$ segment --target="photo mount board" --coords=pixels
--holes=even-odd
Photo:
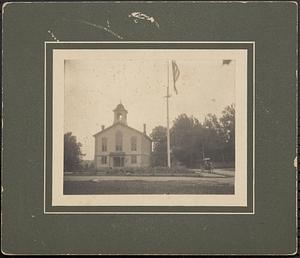
[[[3,116],[3,124],[2,223],[2,252],[13,254],[211,254],[294,254],[297,250],[297,177],[294,161],[296,154],[296,98],[297,80],[296,76],[297,64],[297,5],[293,2],[250,2],[216,3],[211,2],[131,3],[9,3],[3,6]],[[107,17],[123,39],[138,41],[198,41],[215,42],[234,41],[255,42],[255,94],[253,100],[255,107],[254,141],[255,145],[255,214],[48,214],[44,213],[44,93],[44,41],[108,41],[121,39],[106,31],[97,33],[80,27],[68,27],[65,20],[92,19],[94,24],[103,24]],[[140,24],[136,27],[123,23],[121,17],[125,17],[137,7],[145,13],[150,13],[158,22],[161,28],[158,32],[147,24]],[[189,13],[188,19],[182,10]],[[167,11],[169,15],[163,15]]]

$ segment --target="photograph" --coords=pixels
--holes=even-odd
[[[147,50],[133,50],[113,51],[105,50],[99,59],[96,50],[91,50],[85,56],[86,50],[82,50],[79,56],[64,60],[64,100],[63,181],[63,195],[162,194],[229,195],[235,194],[236,112],[236,61],[234,56],[223,55],[229,51],[203,50],[198,51],[192,50],[183,51],[173,50]]]
[[[48,151],[51,155],[51,170],[46,179],[52,206],[209,206],[246,207],[253,199],[251,192],[253,185],[251,174],[248,170],[248,140],[248,126],[252,123],[248,108],[252,74],[252,54],[248,49],[253,43],[218,43],[185,42],[181,44],[162,42],[129,42],[111,43],[107,42],[75,43],[56,43],[48,42],[46,48],[48,67],[52,67],[52,77],[48,77],[49,92],[52,96],[52,102],[48,103],[48,115],[52,122],[48,126],[48,133],[52,140],[52,147]]]

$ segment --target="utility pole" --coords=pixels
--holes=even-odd
[[[169,93],[169,75],[170,77],[169,69],[170,65],[168,64],[170,63],[168,59],[167,68],[167,93],[166,97],[167,111],[167,165],[169,169],[171,167],[170,152],[170,140],[169,123],[169,98],[171,97]]]

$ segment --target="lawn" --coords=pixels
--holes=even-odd
[[[76,177],[69,177],[69,179],[64,181],[64,194],[68,195],[83,194],[234,194],[234,177],[217,177],[207,178],[167,177],[126,177],[120,178],[107,176],[105,177],[86,177],[79,179]]]

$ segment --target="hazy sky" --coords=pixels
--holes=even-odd
[[[77,59],[65,61],[64,118],[64,132],[72,132],[82,144],[82,152],[86,154],[85,159],[94,159],[94,134],[101,130],[101,125],[110,126],[113,121],[113,109],[121,102],[128,111],[127,121],[129,126],[141,131],[145,122],[147,126],[147,131],[149,135],[154,127],[160,125],[166,126],[166,93],[168,60],[156,60],[154,56],[153,60],[125,60]],[[235,61],[223,66],[223,58],[212,60],[176,60],[180,73],[177,84],[178,96],[174,92],[172,83],[170,83],[170,92],[172,96],[170,100],[170,126],[172,126],[172,121],[181,113],[192,115],[202,121],[207,113],[214,113],[219,117],[225,106],[235,102]]]

